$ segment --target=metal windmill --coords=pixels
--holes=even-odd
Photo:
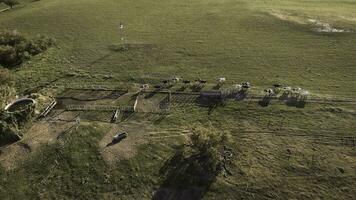
[[[124,26],[122,22],[120,20],[119,27],[119,34],[122,42],[124,42]]]

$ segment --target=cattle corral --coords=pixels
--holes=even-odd
[[[52,109],[56,111],[77,113],[86,120],[111,122],[115,112],[123,118],[126,112],[136,112],[164,114],[171,109],[176,109],[194,106],[209,106],[227,101],[236,101],[257,102],[263,106],[267,106],[272,103],[285,103],[290,106],[303,107],[308,103],[319,104],[330,104],[335,103],[354,104],[356,101],[349,99],[323,98],[316,95],[308,97],[304,96],[299,98],[298,96],[285,92],[278,94],[273,93],[262,95],[255,89],[246,89],[240,88],[240,90],[231,89],[196,91],[176,91],[172,88],[166,89],[147,89],[138,91],[125,89],[114,88],[106,88],[100,85],[93,84],[87,88],[83,87],[77,88],[73,87],[65,88],[56,98],[56,104]]]
[[[118,0],[49,0],[43,1],[15,0],[21,4],[0,14],[0,61],[0,103],[3,107],[17,99],[30,98],[37,103],[28,106],[29,114],[24,114],[26,108],[19,104],[18,109],[0,112],[0,199],[99,199],[150,200],[277,199],[355,199],[356,189],[356,149],[355,145],[356,115],[355,65],[356,61],[356,0],[333,1],[329,0],[276,0],[272,1],[226,0],[193,1],[189,0]],[[35,56],[30,56],[32,49],[38,51],[45,47],[44,38],[54,39],[55,45]],[[216,168],[210,166],[209,158],[218,159],[220,163]],[[22,63],[8,67],[9,60],[18,60]],[[224,145],[213,136],[226,136]],[[200,145],[195,142],[211,140],[210,145]],[[209,170],[217,168],[217,175],[210,176]],[[0,10],[8,8],[0,3]],[[20,42],[22,37],[31,41]],[[210,151],[198,152],[207,147]],[[11,37],[3,33],[11,33]]]

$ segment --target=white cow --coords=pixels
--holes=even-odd
[[[177,77],[173,77],[172,80],[174,82],[179,82],[180,80],[181,79]]]
[[[149,84],[143,84],[142,86],[141,84],[141,89],[149,89]]]
[[[226,78],[224,77],[222,77],[218,79],[219,83],[224,83],[226,80]]]

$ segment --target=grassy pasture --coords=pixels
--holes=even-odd
[[[336,199],[341,196],[345,199],[351,199],[355,193],[354,171],[355,167],[355,154],[354,147],[345,145],[339,138],[354,135],[355,123],[354,114],[342,113],[335,113],[322,109],[318,106],[310,106],[304,109],[291,108],[276,104],[267,109],[244,104],[229,104],[225,107],[217,108],[211,115],[206,115],[207,110],[194,107],[178,110],[165,118],[149,114],[139,114],[134,116],[133,120],[138,122],[143,120],[151,122],[158,129],[164,130],[185,127],[190,124],[206,124],[210,122],[220,130],[226,130],[231,132],[234,145],[233,149],[236,159],[231,169],[233,175],[226,178],[218,178],[216,182],[210,186],[210,191],[203,191],[203,198],[208,199],[220,198],[224,199],[240,197],[245,199],[292,198],[305,198],[310,199],[321,198]],[[8,197],[19,198],[75,198],[116,199],[151,199],[153,194],[165,179],[159,172],[168,158],[174,153],[178,145],[183,141],[183,137],[167,137],[162,133],[152,138],[146,137],[146,144],[140,146],[136,156],[113,165],[106,164],[98,150],[98,142],[109,130],[108,124],[86,123],[78,129],[61,138],[66,142],[59,141],[54,144],[45,146],[15,169],[11,171],[0,170],[1,176],[1,194],[4,200]],[[154,138],[162,135],[160,139]]]
[[[50,81],[54,83],[93,84],[100,82],[117,86],[130,87],[135,83],[156,83],[162,79],[175,75],[192,80],[199,77],[209,80],[209,89],[218,77],[227,77],[227,84],[249,81],[260,91],[276,82],[303,87],[312,93],[341,97],[356,98],[356,45],[356,1],[308,0],[304,1],[292,0],[164,0],[151,1],[143,0],[130,1],[126,0],[42,0],[37,2],[22,1],[22,5],[10,11],[0,13],[0,28],[18,30],[28,36],[43,34],[56,38],[59,45],[33,58],[22,66],[11,70],[16,75],[18,91],[24,91]],[[158,130],[174,129],[175,133],[198,124],[203,126],[212,123],[217,129],[231,132],[234,147],[233,151],[236,158],[231,169],[233,176],[217,178],[208,191],[202,191],[203,199],[353,199],[356,193],[355,189],[356,152],[349,138],[355,138],[356,122],[354,104],[331,103],[323,105],[309,104],[303,109],[276,103],[264,108],[255,103],[243,102],[229,102],[226,106],[217,108],[210,112],[206,109],[188,105],[184,108],[174,109],[167,117],[138,113],[130,119],[136,122],[147,121]],[[184,141],[184,137],[165,137],[167,133],[158,133],[159,139],[147,137],[147,143],[138,146],[135,156],[112,165],[106,163],[99,151],[98,143],[111,130],[108,123],[89,123],[83,118],[84,124],[61,140],[42,147],[9,172],[0,167],[0,199],[49,199],[53,198],[84,199],[152,199],[156,190],[165,189],[162,184],[166,179],[159,173],[164,164]],[[316,19],[338,28],[352,30],[347,33],[321,33],[314,30],[308,19]],[[122,35],[131,48],[125,51],[111,51],[110,47],[120,45]],[[156,96],[143,102],[147,105],[153,105],[162,97]],[[87,119],[102,118],[96,112],[87,112]],[[125,25],[124,32],[120,34],[118,28],[120,21]],[[129,96],[125,96],[124,102],[132,102]],[[109,80],[104,75],[113,75]]]
[[[354,96],[352,89],[355,85],[354,75],[356,35],[354,33],[330,34],[316,33],[307,26],[281,20],[268,13],[272,11],[283,11],[299,16],[319,19],[353,28],[356,22],[342,18],[352,19],[356,16],[352,11],[356,6],[354,1],[333,2],[317,1],[218,1],[149,1],[141,0],[132,5],[132,1],[68,1],[45,0],[28,4],[23,8],[1,15],[0,24],[3,28],[17,29],[26,34],[42,33],[57,38],[60,47],[37,59],[18,72],[19,77],[27,77],[30,73],[32,82],[53,78],[42,75],[50,68],[51,74],[67,72],[77,68],[93,74],[112,74],[122,80],[138,80],[142,78],[149,79],[176,75],[189,78],[200,77],[213,80],[219,76],[223,76],[232,81],[249,81],[257,85],[268,85],[275,82],[281,82],[293,85],[298,85],[319,93],[333,93],[341,95]],[[108,46],[121,43],[118,27],[120,21],[125,25],[124,34],[125,42],[136,44],[137,47],[125,52],[111,52]]]

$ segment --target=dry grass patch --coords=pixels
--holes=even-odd
[[[42,145],[54,143],[59,135],[73,125],[73,123],[58,122],[56,123],[43,122],[39,122],[33,124],[31,128],[25,133],[23,139],[20,141],[10,145],[1,149],[0,160],[1,165],[7,170],[14,169],[17,165],[17,163],[22,161],[29,156],[38,149]]]

